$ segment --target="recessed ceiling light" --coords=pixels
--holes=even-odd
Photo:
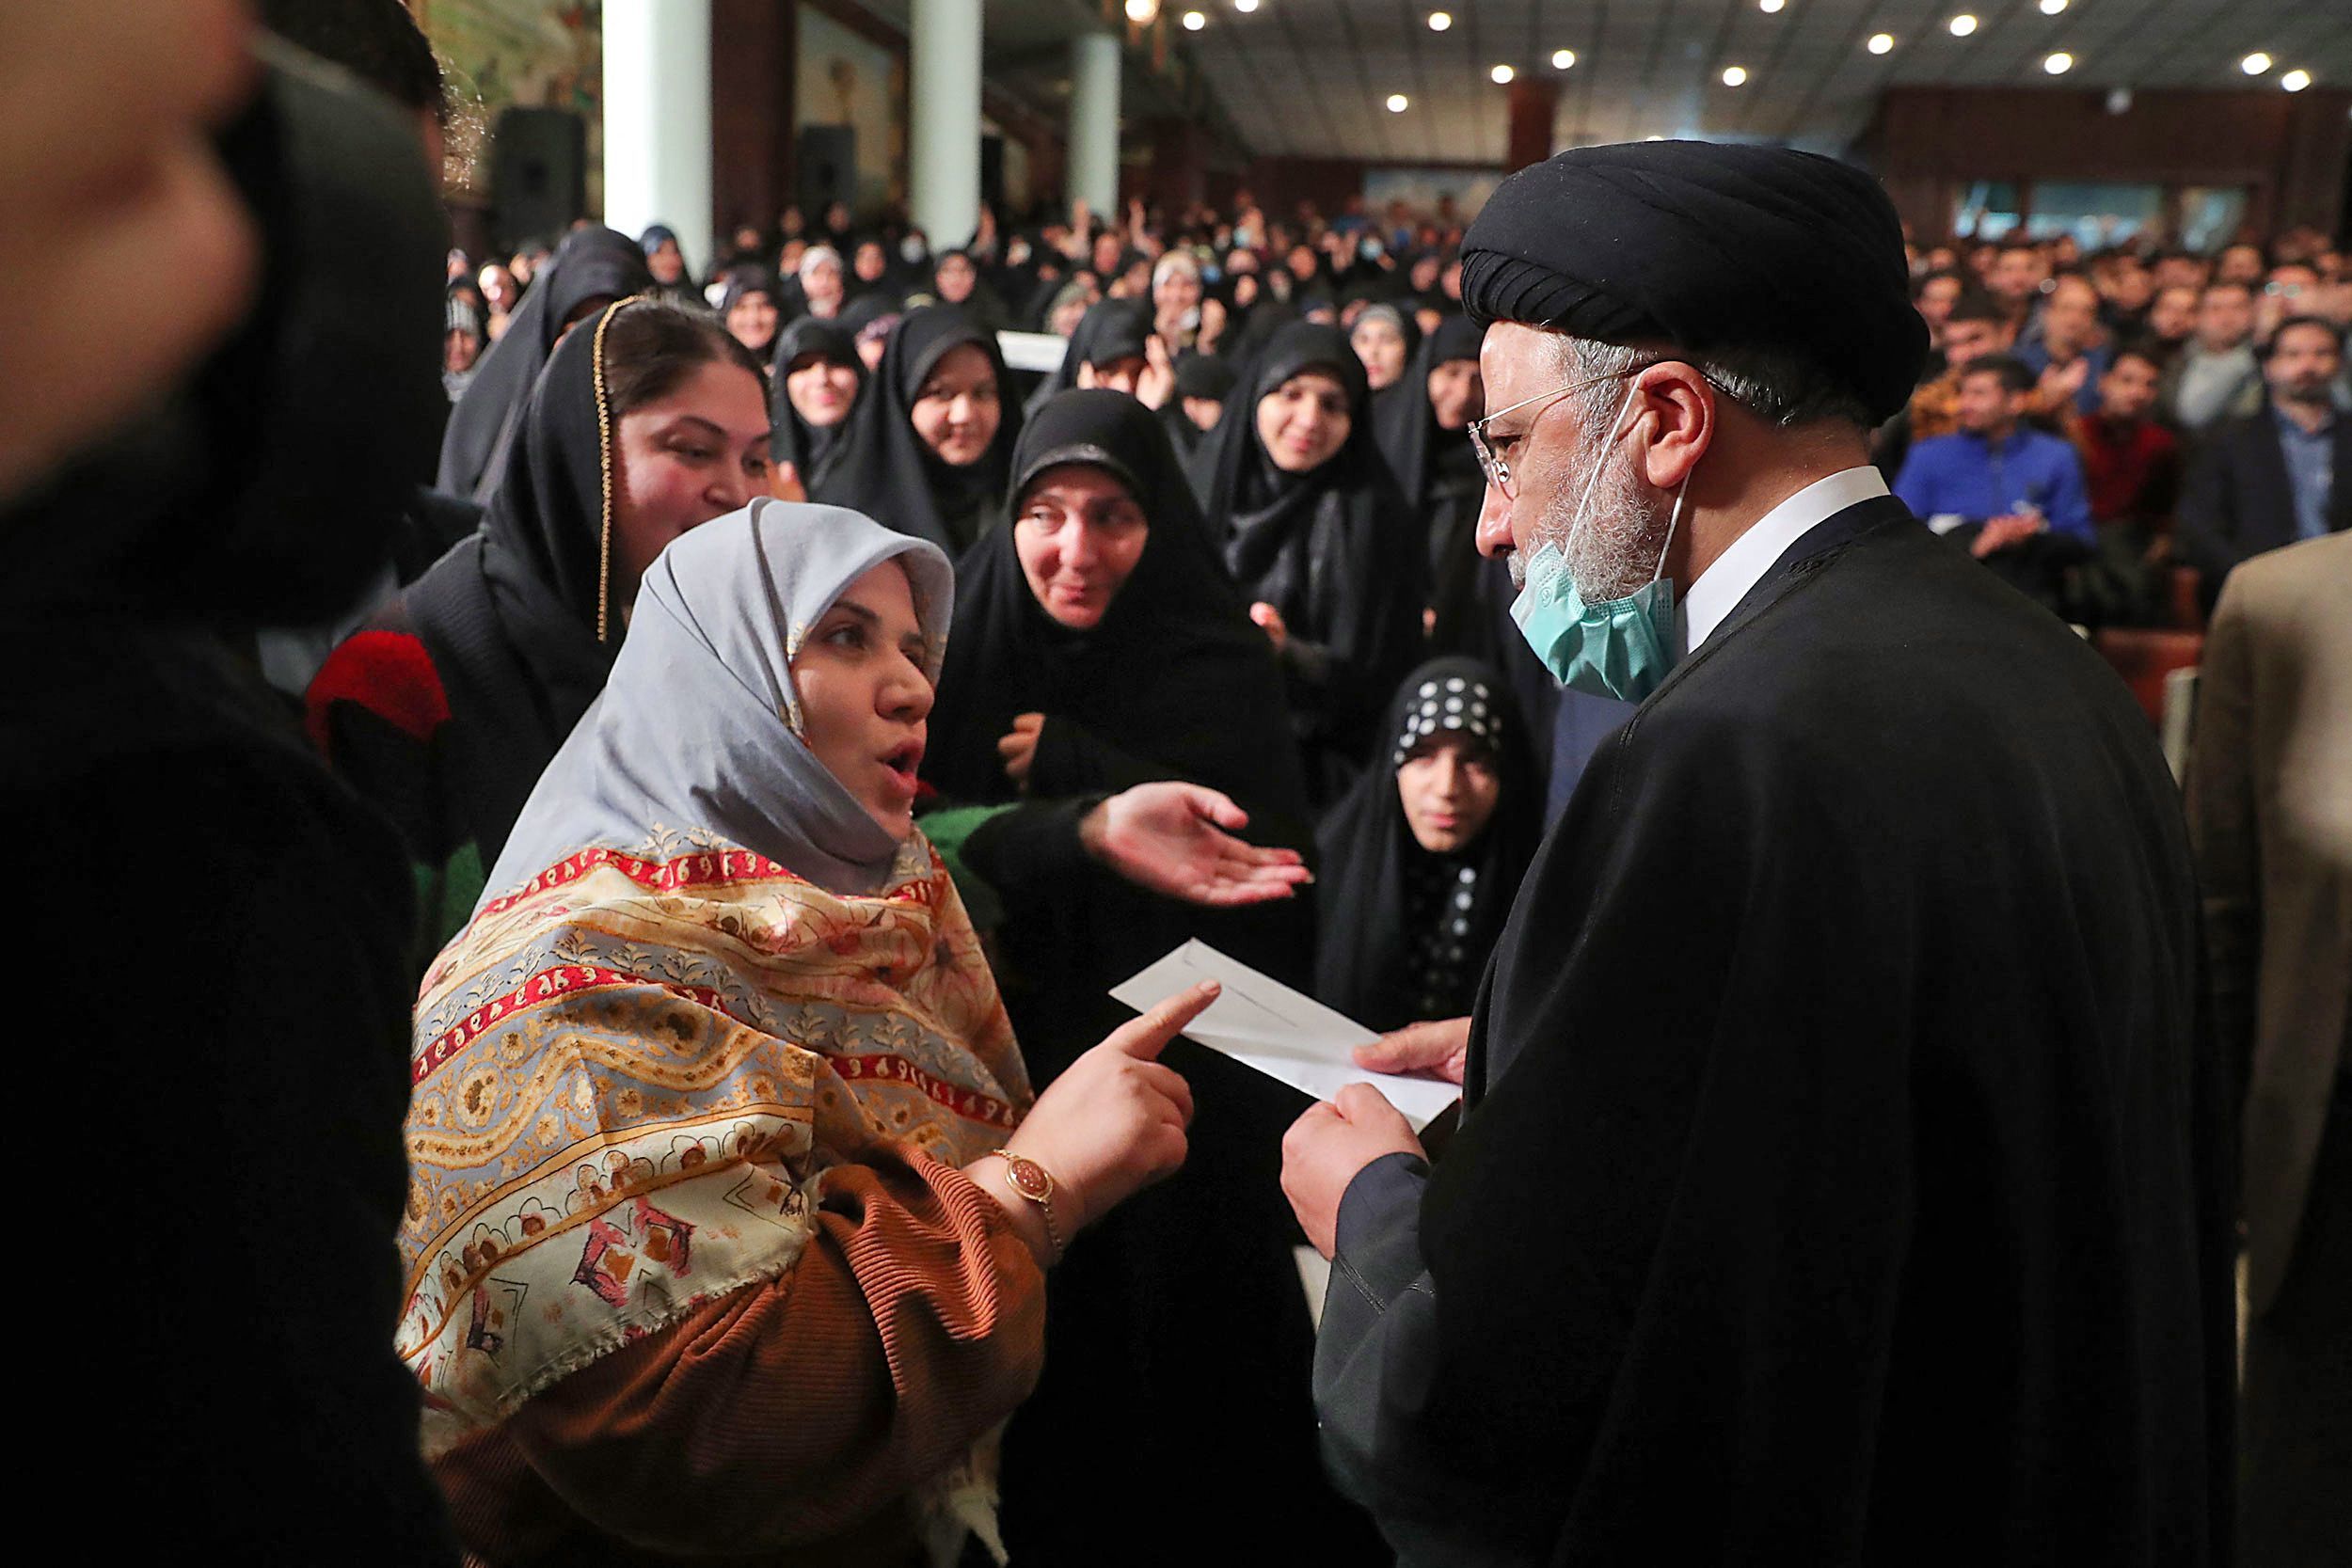
[[[1453,18],[1449,12],[1442,10],[1429,12],[1426,19],[1428,27],[1434,31],[1445,31],[1452,25]]]
[[[1961,13],[1951,18],[1948,24],[1948,29],[1952,36],[1963,38],[1968,37],[1976,31],[1978,26],[1978,17],[1969,13]]]
[[[1513,80],[1516,73],[1513,68],[1507,64],[1497,64],[1490,71],[1490,80],[1499,85],[1508,84]]]
[[[2039,8],[2043,15],[2057,16],[2066,10],[2069,0],[2039,0]]]
[[[1867,51],[1874,55],[1883,55],[1891,52],[1897,42],[1892,35],[1883,32],[1871,36],[1867,44]]]
[[[2042,65],[2046,73],[2053,75],[2063,74],[2072,68],[2074,63],[2074,56],[2069,53],[2061,51],[2053,53],[2046,56]]]
[[[1233,0],[1233,5],[1236,11],[1245,14],[1253,13],[1258,8],[1259,0]]]
[[[1198,32],[1205,27],[1207,19],[1202,12],[1196,10],[1184,12],[1182,18],[1182,24],[1187,30]]]
[[[1784,8],[1787,0],[1758,0],[1758,8],[1766,14],[1776,14]]]
[[[2246,55],[2240,62],[2241,71],[2248,75],[2259,75],[2268,72],[2273,63],[2272,58],[2265,53],[2258,51]]]
[[[1554,69],[1563,71],[1570,69],[1576,64],[1577,56],[1573,50],[1562,49],[1554,52],[1550,58],[1550,62]]]
[[[1156,18],[1159,8],[1159,0],[1125,0],[1124,12],[1129,20],[1139,24],[1149,24]]]
[[[1392,113],[1403,113],[1408,106],[1408,99],[1402,93],[1389,95],[1386,101],[1386,108]]]
[[[2284,73],[2280,80],[2280,87],[2288,92],[2300,92],[2312,85],[2312,78],[2308,71],[2297,69]]]
[[[1743,85],[1748,78],[1748,71],[1742,67],[1735,65],[1726,68],[1722,71],[1721,80],[1726,87],[1738,87]]]

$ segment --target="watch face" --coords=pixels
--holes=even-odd
[[[1012,1156],[1008,1164],[1013,1184],[1025,1196],[1041,1201],[1050,1196],[1053,1183],[1042,1167],[1028,1160]]]

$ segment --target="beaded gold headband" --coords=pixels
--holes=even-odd
[[[597,320],[592,348],[594,400],[599,437],[600,527],[599,589],[596,635],[599,646],[608,641],[612,518],[612,422],[609,414],[605,375],[605,334],[612,321],[624,309],[644,296],[635,294],[607,309]]]

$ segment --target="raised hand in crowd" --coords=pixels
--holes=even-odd
[[[1297,850],[1250,845],[1232,835],[1247,828],[1249,817],[1229,798],[1211,788],[1172,781],[1136,785],[1098,804],[1081,820],[1080,840],[1091,857],[1137,886],[1197,905],[1221,909],[1293,897],[1296,888],[1314,879]]]

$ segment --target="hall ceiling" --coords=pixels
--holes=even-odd
[[[2070,0],[2055,17],[2040,10],[2042,0],[1788,0],[1772,15],[1753,0],[1260,0],[1253,14],[1236,12],[1232,0],[1163,0],[1172,13],[1199,8],[1205,28],[1177,35],[1254,152],[1499,164],[1505,154],[1507,88],[1488,79],[1494,65],[1560,81],[1556,146],[1692,134],[1776,139],[1836,151],[1858,135],[1889,85],[2261,87],[2277,92],[2280,74],[2299,67],[2327,87],[2352,85],[2352,0]],[[2265,78],[2249,78],[2237,62],[2258,49],[2277,62]],[[1963,9],[1979,16],[1973,36],[1952,37],[1947,23]],[[2057,50],[2074,55],[2072,70],[2053,78],[2042,64]],[[1883,31],[1897,41],[1886,55],[1869,54],[1867,40]],[[1555,72],[1549,59],[1564,47],[1578,55],[1573,68]],[[1744,86],[1723,86],[1721,72],[1737,64],[1749,73]],[[1442,4],[1453,25],[1434,32],[1425,18]],[[1400,91],[1409,100],[1405,113],[1388,113],[1383,102]]]

